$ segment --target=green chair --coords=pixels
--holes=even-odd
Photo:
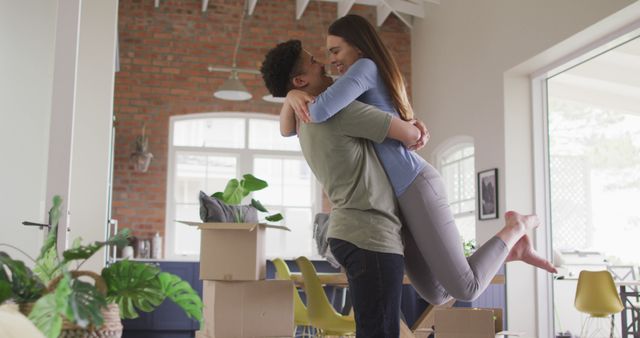
[[[613,315],[622,311],[624,307],[611,275],[607,270],[603,271],[581,271],[579,275],[574,305],[577,310],[590,315],[583,325],[580,336],[580,338],[609,336],[613,338],[614,330],[614,319]],[[598,319],[605,319],[605,325],[592,325],[592,322]],[[606,318],[611,315],[610,326]]]
[[[302,274],[304,282],[304,288],[307,300],[307,310],[311,324],[319,331],[321,337],[328,336],[355,336],[356,327],[354,318],[350,316],[345,316],[337,312],[330,303],[321,284],[316,271],[311,262],[305,257],[299,257],[296,262]]]
[[[294,289],[294,324],[296,327],[294,331],[294,335],[295,337],[299,326],[302,327],[302,337],[313,337],[312,326],[309,320],[307,309],[299,295],[297,289]],[[291,280],[291,274],[289,269],[284,260],[280,258],[277,258],[272,260],[276,270],[276,278],[282,280]]]

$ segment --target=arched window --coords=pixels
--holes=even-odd
[[[268,182],[269,186],[265,189],[254,193],[252,197],[258,200],[272,213],[281,212],[285,218],[282,222],[293,231],[267,230],[267,256],[289,258],[300,256],[316,256],[316,250],[312,237],[312,216],[320,210],[321,196],[314,177],[304,159],[296,137],[284,138],[280,135],[278,118],[274,116],[259,114],[223,113],[207,113],[171,117],[170,132],[166,227],[167,253],[168,258],[197,258],[200,250],[199,231],[174,220],[200,221],[198,195],[200,190],[210,195],[218,191],[223,191],[228,180],[250,173]]]
[[[457,143],[439,152],[438,162],[438,168],[442,175],[445,185],[449,202],[461,235],[464,241],[475,240],[475,213],[476,205],[474,151],[473,143],[465,142],[463,143]]]

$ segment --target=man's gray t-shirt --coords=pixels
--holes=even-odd
[[[401,225],[398,215],[398,209],[392,188],[370,141],[381,142],[385,139],[391,122],[391,115],[358,101],[354,101],[330,119],[322,123],[314,124],[301,124],[298,133],[303,154],[312,171],[323,186],[332,204],[328,237],[347,241],[362,249],[386,253],[403,254],[403,246],[401,236]]]

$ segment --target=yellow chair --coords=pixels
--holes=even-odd
[[[603,271],[580,271],[574,304],[577,310],[590,315],[583,325],[580,336],[582,338],[597,336],[601,338],[608,328],[604,327],[595,327],[591,333],[589,333],[592,319],[597,318],[606,318],[611,315],[610,325],[607,336],[613,337],[614,331],[614,319],[613,315],[622,311],[624,307],[611,275],[607,270]]]
[[[311,323],[319,332],[321,337],[328,336],[355,336],[356,327],[354,318],[350,316],[346,316],[342,315],[335,310],[329,301],[317,275],[317,273],[311,262],[305,257],[299,257],[296,262],[302,274],[304,282],[304,288],[307,300],[307,309]]]
[[[312,326],[309,320],[308,311],[299,294],[297,290],[298,289],[294,289],[294,323],[296,327],[295,329],[294,336],[297,331],[298,327],[302,327],[302,337],[313,337],[311,330],[310,330]],[[279,258],[277,258],[272,260],[276,270],[276,275],[277,279],[284,280],[291,280],[291,273],[285,261]]]

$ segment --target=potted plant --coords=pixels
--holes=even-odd
[[[137,137],[135,143],[135,151],[131,155],[131,159],[134,165],[134,169],[139,172],[146,172],[148,169],[152,159],[153,155],[148,149],[149,142],[148,137],[145,132],[146,130],[146,125],[143,125],[142,130],[142,134]]]
[[[115,245],[119,247],[126,245],[129,234],[128,228],[104,242],[95,242],[89,245],[81,245],[80,240],[74,241],[72,247],[59,256],[56,249],[56,238],[61,198],[56,196],[49,217],[50,232],[37,258],[33,270],[29,269],[23,262],[12,258],[6,253],[0,251],[0,304],[6,301],[12,301],[19,304],[23,313],[48,337],[120,337],[122,332],[120,318],[137,318],[138,311],[151,312],[168,298],[185,311],[188,316],[202,322],[202,301],[188,283],[177,276],[160,270],[151,264],[126,260],[117,262],[104,268],[100,274],[79,270],[83,263],[106,245]],[[94,279],[92,284],[78,278],[86,275]]]
[[[475,252],[476,248],[476,243],[474,239],[471,239],[465,242],[463,238],[463,249],[465,257],[469,257],[470,256]]]

